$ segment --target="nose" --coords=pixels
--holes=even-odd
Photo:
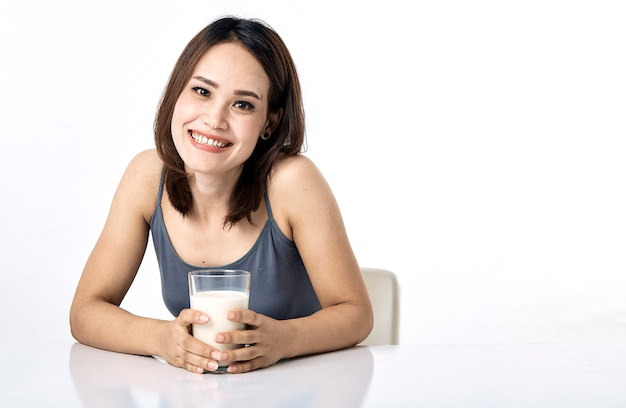
[[[226,129],[228,126],[226,109],[222,107],[214,102],[205,107],[202,116],[202,121],[212,129]]]

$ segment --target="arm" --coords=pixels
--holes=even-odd
[[[86,264],[75,293],[70,312],[70,323],[72,335],[81,343],[108,350],[141,355],[159,355],[173,365],[197,372],[204,372],[211,349],[206,345],[194,339],[189,333],[189,326],[193,323],[205,323],[208,317],[196,311],[184,310],[173,322],[136,316],[119,307],[137,272],[144,255],[147,244],[150,218],[154,210],[162,165],[154,151],[147,151],[140,154],[131,161],[116,191],[105,226]]]
[[[292,356],[334,350],[355,345],[366,338],[372,329],[373,317],[370,300],[357,262],[349,242],[339,208],[328,184],[314,164],[302,155],[291,159],[291,172],[285,176],[285,185],[288,189],[286,200],[281,202],[290,203],[285,209],[293,235],[293,239],[299,250],[323,309],[308,318],[296,319],[290,322],[290,331],[298,340],[291,343],[294,348],[290,352]]]
[[[284,358],[335,350],[355,345],[367,337],[372,328],[373,318],[370,300],[358,264],[351,248],[337,203],[326,181],[312,162],[302,155],[285,159],[277,165],[270,184],[269,192],[275,219],[283,232],[296,243],[322,307],[320,311],[308,317],[279,321],[248,311],[239,311],[232,318],[241,321],[256,329],[244,332],[249,338],[237,338],[235,332],[225,334],[224,343],[253,343],[254,347],[213,354],[214,358],[226,360],[248,360],[243,363],[232,364],[229,371],[246,371],[266,366]]]
[[[151,352],[151,347],[146,340],[152,336],[142,336],[142,331],[147,331],[153,322],[137,317],[119,307],[136,274],[146,249],[149,227],[146,219],[147,209],[147,197],[157,197],[149,189],[145,174],[145,167],[152,159],[148,153],[142,153],[133,159],[124,174],[113,199],[109,214],[102,232],[86,264],[76,290],[70,312],[70,323],[73,336],[82,343],[109,350],[139,354],[147,354]]]

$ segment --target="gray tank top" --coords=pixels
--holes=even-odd
[[[269,218],[252,248],[240,259],[230,264],[212,268],[249,270],[251,274],[249,308],[254,311],[280,320],[308,316],[321,309],[320,304],[298,251],[293,241],[284,236],[273,218],[269,200],[266,193],[265,202]],[[188,271],[200,269],[211,269],[188,264],[181,259],[175,251],[169,238],[163,219],[161,204],[163,189],[163,176],[162,176],[158,192],[156,207],[151,219],[150,228],[161,276],[162,295],[166,306],[173,316],[178,316],[181,310],[189,307]]]

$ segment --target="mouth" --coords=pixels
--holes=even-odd
[[[221,149],[226,148],[232,145],[232,143],[222,139],[213,138],[202,135],[192,131],[190,131],[190,135],[193,140],[201,145],[208,146]]]

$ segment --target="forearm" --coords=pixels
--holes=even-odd
[[[311,316],[283,321],[285,325],[285,334],[283,338],[287,340],[284,349],[286,358],[337,350],[353,346],[364,340],[372,329],[372,322],[371,315],[365,306],[360,306],[350,303],[344,303],[322,309]]]
[[[159,354],[159,341],[163,327],[167,322],[159,320],[136,316],[113,304],[102,301],[92,300],[83,303],[79,306],[72,306],[70,322],[72,334],[76,340],[84,344],[107,350],[132,354],[145,355],[152,355]]]

